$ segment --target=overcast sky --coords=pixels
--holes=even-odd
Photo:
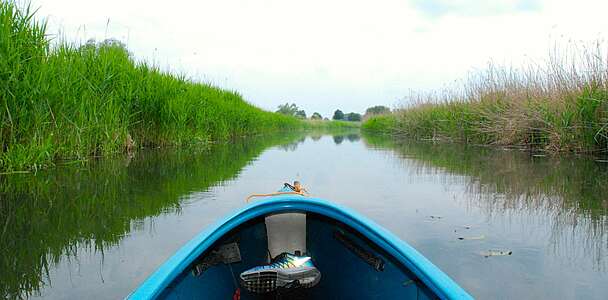
[[[410,91],[440,88],[476,69],[482,68],[490,61],[517,65],[526,61],[542,62],[553,43],[574,40],[590,41],[604,38],[608,30],[608,2],[584,0],[570,1],[516,0],[479,1],[465,0],[378,0],[374,1],[342,0],[271,1],[233,0],[147,0],[143,1],[127,0],[33,0],[33,7],[40,7],[38,17],[47,17],[50,35],[59,33],[68,42],[83,42],[90,38],[101,40],[112,37],[124,41],[137,58],[155,62],[164,68],[187,74],[191,78],[238,91],[249,101],[265,109],[275,110],[277,105],[288,101],[296,103],[310,115],[315,110],[327,117],[338,107],[346,112],[363,112],[367,107],[378,104],[393,106]]]

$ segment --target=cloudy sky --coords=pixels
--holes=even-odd
[[[67,41],[77,43],[92,38],[99,40],[112,37],[124,41],[137,58],[157,63],[165,69],[187,74],[191,78],[238,91],[249,101],[265,109],[274,110],[279,103],[295,102],[309,113],[316,111],[329,116],[337,107],[345,111],[363,112],[367,107],[378,104],[393,106],[411,90],[424,90],[440,88],[476,69],[481,69],[490,61],[516,65],[526,62],[540,63],[546,58],[551,45],[571,40],[586,42],[605,38],[608,28],[608,2],[584,0],[571,1],[515,0],[476,1],[470,0],[384,0],[370,1],[348,0],[214,0],[136,0],[32,0],[33,6],[39,8],[38,17],[46,17],[49,24],[49,33]]]

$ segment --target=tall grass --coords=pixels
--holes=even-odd
[[[396,117],[392,114],[385,114],[381,115],[376,115],[366,119],[361,126],[362,130],[373,132],[387,132],[385,133],[392,132],[396,127]]]
[[[304,120],[304,127],[308,129],[326,129],[330,130],[337,129],[357,129],[361,127],[361,122],[344,121],[336,120]]]
[[[1,1],[0,6],[0,156],[0,172],[44,168],[59,159],[80,159],[122,151],[129,151],[135,147],[191,144],[302,126],[296,119],[264,111],[245,102],[239,94],[189,80],[183,76],[164,73],[154,66],[135,62],[128,51],[120,43],[109,41],[78,46],[65,43],[51,46],[47,36],[45,23],[37,21],[29,8],[20,8],[12,1]]]
[[[480,144],[514,145],[556,152],[560,151],[577,152],[604,152],[608,150],[608,52],[600,42],[588,46],[555,47],[550,53],[549,60],[543,65],[532,64],[524,68],[501,67],[490,64],[486,70],[471,75],[458,86],[450,89],[424,94],[417,94],[409,98],[409,103],[391,115],[370,118],[362,127],[367,130],[423,139],[440,139]]]

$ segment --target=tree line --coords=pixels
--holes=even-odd
[[[378,106],[369,107],[366,111],[364,115],[355,112],[345,113],[341,110],[337,109],[332,116],[332,120],[351,121],[356,122],[360,122],[365,117],[373,115],[377,115],[390,113],[390,108],[380,105],[376,105]],[[307,118],[306,112],[298,107],[295,103],[286,103],[278,106],[277,113],[291,116],[303,119]],[[326,117],[324,118],[320,113],[314,112],[310,117],[311,120],[330,120]]]

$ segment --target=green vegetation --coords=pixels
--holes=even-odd
[[[608,152],[608,64],[602,45],[596,45],[574,54],[552,54],[547,66],[531,66],[524,71],[490,66],[486,71],[473,75],[460,88],[444,92],[417,96],[410,100],[417,105],[403,107],[389,116],[372,117],[363,125],[364,129],[387,133],[411,138],[445,140],[477,144],[511,145],[554,152]]]
[[[395,129],[397,125],[397,119],[395,115],[390,115],[380,115],[371,117],[365,121],[363,123],[361,127],[365,131],[377,133],[393,133],[397,131]]]
[[[300,119],[306,119],[306,112],[298,107],[295,103],[288,103],[280,104],[276,112],[285,115],[299,118]],[[340,122],[346,121],[355,122],[361,122],[362,117],[361,114],[350,112],[352,113],[345,114],[339,109],[334,112],[333,120]],[[318,112],[314,112],[310,117],[310,120],[314,120],[316,121],[323,120],[323,116]],[[339,125],[335,124],[331,126],[338,126],[359,127],[359,125],[352,126],[343,124]],[[329,123],[316,123],[319,124],[326,124],[322,126],[325,126]]]
[[[352,112],[350,113],[344,113],[339,109],[337,109],[334,113],[332,119],[338,121],[344,121],[359,122],[363,119],[362,118],[361,114]]]
[[[1,1],[0,7],[0,173],[42,168],[63,159],[80,160],[115,152],[130,151],[136,147],[192,144],[299,127],[301,122],[293,118],[264,111],[245,102],[239,94],[189,80],[185,76],[166,73],[145,63],[136,63],[122,44],[110,40],[102,43],[91,43],[78,47],[63,43],[51,47],[45,32],[45,24],[35,20],[30,9],[18,9],[12,1]]]
[[[350,113],[345,114],[344,120],[347,121],[355,122],[359,122],[363,119],[362,118],[361,114],[352,112]]]
[[[305,111],[298,108],[298,106],[294,103],[286,103],[278,106],[278,110],[275,112],[277,113],[301,119],[306,119],[307,117]]]
[[[290,116],[295,116],[296,114],[299,110],[298,106],[294,103],[286,103],[278,106],[278,110],[275,112],[277,113]]]
[[[308,129],[327,129],[331,130],[336,129],[356,129],[360,128],[361,124],[360,122],[335,121],[335,120],[330,121],[328,120],[307,120],[303,122],[305,123],[304,127]]]
[[[48,282],[48,270],[62,258],[78,257],[77,249],[84,248],[102,252],[119,243],[132,230],[140,230],[144,219],[180,209],[184,197],[195,191],[204,191],[223,182],[234,179],[242,169],[269,147],[277,145],[287,145],[296,141],[301,137],[301,133],[292,132],[268,136],[242,139],[228,143],[215,143],[205,147],[191,147],[194,149],[142,150],[132,158],[124,156],[118,159],[93,160],[85,167],[78,165],[59,166],[52,170],[43,170],[33,174],[18,174],[0,177],[0,260],[0,299],[28,298]]]
[[[367,110],[366,108],[365,117],[369,117],[374,115],[378,115],[389,114],[391,111],[392,110],[388,107],[380,105],[376,105],[378,106],[369,107]]]
[[[341,110],[337,109],[334,113],[333,117],[331,118],[334,120],[343,120],[344,118],[344,114]]]

